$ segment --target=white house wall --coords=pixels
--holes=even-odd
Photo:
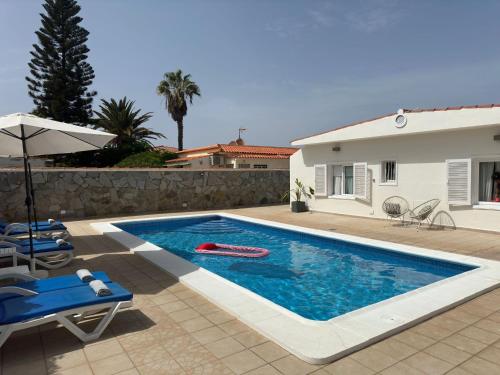
[[[382,208],[382,203],[388,196],[397,195],[405,197],[413,207],[430,199],[437,198],[442,201],[435,211],[444,210],[450,213],[457,226],[487,230],[500,231],[500,210],[487,210],[474,208],[470,206],[448,206],[447,201],[446,159],[455,159],[472,158],[472,178],[473,182],[472,197],[473,203],[477,202],[478,163],[480,159],[500,161],[500,142],[493,139],[494,135],[500,134],[500,126],[426,134],[420,134],[340,143],[341,151],[332,151],[332,147],[339,142],[305,146],[290,158],[290,171],[291,185],[296,177],[309,186],[314,186],[314,164],[337,164],[357,162],[367,162],[372,181],[370,185],[371,191],[371,202],[364,202],[359,200],[317,197],[307,202],[312,210],[370,217],[385,218]],[[381,161],[392,160],[397,161],[397,186],[380,185]]]

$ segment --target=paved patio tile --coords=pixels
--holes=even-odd
[[[207,344],[211,342],[217,341],[223,338],[228,336],[228,334],[218,327],[214,326],[207,328],[192,333],[192,336],[198,341],[202,344]]]
[[[412,355],[418,351],[417,349],[393,338],[389,338],[373,345],[372,347],[377,350],[399,361]]]
[[[500,349],[493,346],[490,346],[478,354],[478,357],[482,357],[481,358],[497,364],[498,365],[500,365]]]
[[[272,342],[268,341],[268,342],[262,344],[254,347],[250,349],[252,351],[267,362],[271,362],[289,355],[289,353],[278,345]]]
[[[424,351],[429,354],[435,357],[443,360],[455,365],[457,365],[465,361],[472,356],[472,354],[458,349],[452,346],[442,343],[438,343],[425,349]]]
[[[169,317],[175,322],[179,323],[188,320],[195,318],[200,316],[200,314],[195,310],[191,308],[187,308],[187,309],[180,310],[173,312],[169,313]]]
[[[375,349],[374,347],[368,347],[352,354],[351,357],[358,362],[370,369],[377,372],[389,367],[399,361],[393,357]]]
[[[219,311],[209,314],[205,315],[205,317],[213,323],[217,325],[230,321],[235,319],[235,317],[223,311]]]
[[[191,369],[186,370],[186,374],[193,375],[231,375],[235,373],[220,361],[211,361],[213,362],[208,362],[198,367]]]
[[[476,354],[488,346],[481,342],[459,334],[455,334],[443,340],[442,342],[452,346],[460,350],[473,354]]]
[[[245,375],[281,375],[281,373],[273,367],[272,366],[268,364],[268,365],[263,366],[246,373]]]
[[[500,339],[500,335],[495,334],[495,333],[478,328],[474,326],[470,326],[459,332],[462,335],[476,340],[489,345]]]
[[[209,321],[209,320],[202,316],[198,317],[180,322],[179,325],[188,332],[195,332],[213,326],[213,323]]]
[[[11,365],[3,365],[2,375],[36,375],[47,374],[46,364],[44,360],[36,360],[30,361],[17,362]]]
[[[252,352],[248,350],[245,350],[229,356],[222,359],[222,362],[233,371],[237,374],[242,374],[249,371],[263,366],[265,363],[262,359],[257,356]]]
[[[154,344],[154,345],[126,352],[136,367],[139,367],[152,362],[157,362],[171,357],[161,343]]]
[[[402,362],[399,362],[390,367],[385,369],[381,372],[378,374],[385,375],[426,375],[426,373],[412,367]]]
[[[460,368],[470,372],[471,373],[477,375],[485,375],[500,374],[500,366],[488,361],[478,357],[473,357],[461,365],[460,364]]]
[[[54,372],[49,372],[49,374],[54,375],[93,375],[93,373],[90,367],[86,362],[85,364],[67,369],[63,370],[58,370]]]
[[[91,362],[91,368],[95,375],[109,375],[116,374],[123,371],[133,368],[134,366],[132,362],[127,355],[122,353],[117,355],[105,358],[95,362]]]
[[[151,362],[143,365],[137,368],[138,372],[142,375],[163,375],[167,374],[178,375],[182,375],[187,374],[182,368],[176,361],[171,358],[167,358],[159,361]]]
[[[415,348],[421,350],[435,343],[436,341],[426,336],[413,332],[407,330],[395,336],[393,338]]]
[[[245,350],[245,347],[231,337],[227,337],[220,340],[206,344],[205,347],[214,355],[218,358],[223,358],[238,352]]]
[[[268,341],[268,339],[258,333],[254,331],[245,331],[247,332],[242,332],[233,336],[233,337],[243,345],[248,348],[250,348],[260,344],[262,344]]]
[[[220,328],[225,332],[230,335],[235,335],[242,332],[248,331],[250,328],[244,324],[237,320],[233,320],[219,325],[219,329]]]
[[[70,351],[63,353],[55,354],[46,358],[46,367],[49,372],[54,372],[57,370],[62,370],[67,369],[81,365],[86,363],[87,361],[86,357],[82,349],[77,349],[79,350]]]
[[[401,362],[413,368],[421,371],[426,374],[433,375],[437,375],[444,374],[448,371],[455,367],[454,365],[425,353],[419,352]]]
[[[336,361],[328,365],[322,369],[326,374],[337,375],[347,374],[358,375],[369,375],[374,374],[374,371],[368,368],[357,362],[349,357],[347,357]]]
[[[292,355],[287,356],[276,361],[272,362],[272,366],[274,367],[284,374],[291,375],[302,375],[310,373],[322,367],[318,365],[313,365],[305,362]]]
[[[95,361],[111,356],[118,354],[123,353],[123,348],[120,344],[117,339],[112,339],[104,342],[100,342],[94,345],[89,345],[85,346],[84,351],[86,356],[89,361]]]

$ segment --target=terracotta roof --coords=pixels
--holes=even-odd
[[[231,156],[237,158],[256,159],[287,159],[291,156],[289,154],[283,155],[269,154],[260,154],[245,153],[241,154],[236,154]]]
[[[202,156],[187,157],[172,159],[165,161],[165,164],[181,162],[194,160],[207,157],[206,155],[200,155]]]
[[[177,151],[177,153],[186,153],[198,151],[202,151],[207,150],[220,148],[220,145],[218,144],[214,144],[214,145],[198,147],[197,148],[185,149],[181,151]]]
[[[161,145],[159,146],[154,147],[155,150],[164,151],[175,153],[179,150],[177,148],[172,146]]]
[[[449,107],[418,109],[420,108],[412,109],[403,109],[403,113],[413,113],[430,112],[445,111],[467,109],[480,109],[489,108],[500,107],[500,103],[496,104],[489,104],[469,105]],[[338,130],[361,124],[370,122],[391,116],[395,116],[398,113],[396,112],[391,113],[372,118],[350,123],[346,125],[340,126],[336,128],[321,132],[298,138],[292,140],[292,142],[328,133]]]
[[[277,155],[281,155],[290,156],[298,150],[296,148],[286,147],[261,146],[234,145],[228,145],[220,144],[221,152],[235,153],[250,154],[256,154]]]
[[[286,147],[262,146],[240,145],[218,144],[214,145],[183,150],[176,153],[182,154],[200,151],[210,150],[214,150],[214,152],[233,153],[246,153],[255,154],[278,155],[285,155],[289,156],[296,152],[298,148]]]

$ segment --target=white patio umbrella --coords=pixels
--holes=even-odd
[[[29,165],[29,156],[61,154],[100,149],[117,136],[112,134],[88,128],[42,118],[29,114],[15,113],[0,117],[0,155],[16,157],[23,157],[25,178],[26,200],[29,234],[31,265],[31,271],[35,272],[35,263],[34,258],[31,210],[33,203],[33,196],[31,176],[31,169]]]

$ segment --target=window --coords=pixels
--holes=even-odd
[[[479,202],[500,202],[500,161],[488,161],[484,162],[479,162]]]
[[[236,166],[240,169],[245,169],[250,168],[250,164],[239,164]]]
[[[332,183],[331,186],[331,195],[353,195],[353,166],[351,165],[344,166],[340,165],[331,166]]]
[[[267,169],[268,167],[268,165],[266,164],[255,164],[254,163],[253,168],[260,169]]]
[[[396,161],[382,161],[381,164],[381,175],[380,182],[383,184],[396,184],[397,182],[397,165]]]

